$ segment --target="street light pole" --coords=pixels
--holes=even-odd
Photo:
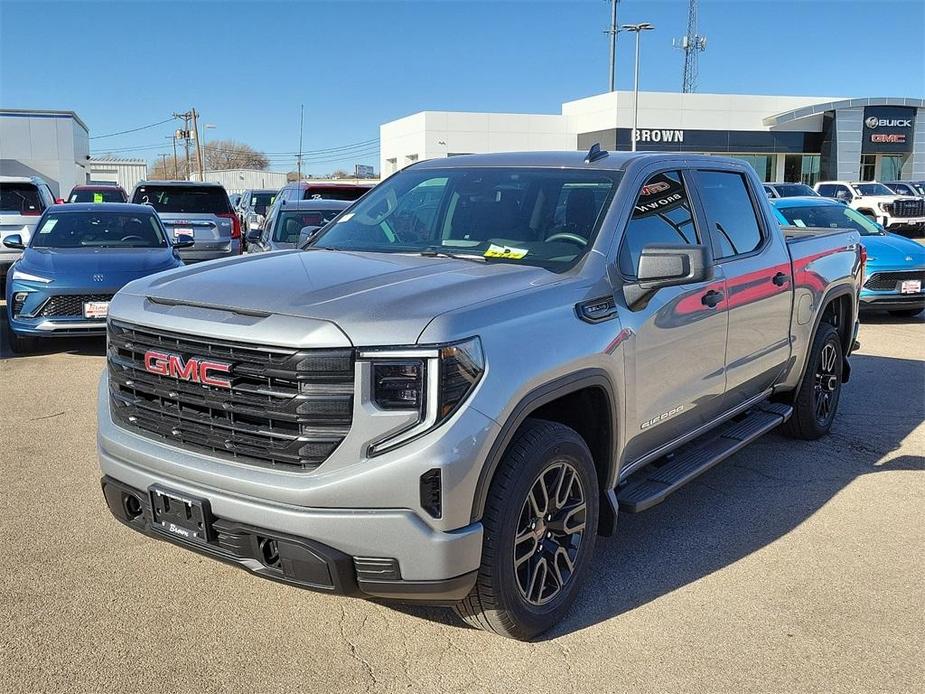
[[[634,89],[634,103],[633,124],[631,134],[631,151],[636,151],[638,117],[639,81],[640,45],[640,35],[642,31],[653,30],[655,27],[651,23],[642,23],[622,25],[622,29],[636,34],[635,47]]]
[[[617,7],[619,0],[610,0],[611,6],[611,20],[610,27],[605,31],[609,36],[609,72],[608,79],[610,92],[615,91],[615,59],[616,43],[618,30],[617,23]]]

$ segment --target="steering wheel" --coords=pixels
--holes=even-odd
[[[588,240],[581,236],[580,235],[568,232],[559,232],[545,239],[547,243],[555,241],[564,241],[577,244],[583,247],[587,246]]]
[[[138,241],[144,241],[145,239],[138,235],[128,235],[121,238],[119,242]]]

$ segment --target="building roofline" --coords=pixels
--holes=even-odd
[[[79,116],[74,111],[60,110],[30,109],[12,109],[4,108],[0,110],[0,116],[29,117],[29,116],[42,117],[69,117],[76,121],[89,135],[89,129]]]
[[[770,127],[780,125],[812,116],[820,115],[825,112],[851,108],[859,108],[869,106],[902,106],[918,108],[925,108],[925,99],[906,97],[865,97],[861,98],[844,99],[820,103],[783,112],[763,119],[763,124]]]

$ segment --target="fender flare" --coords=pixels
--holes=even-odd
[[[470,523],[481,520],[491,483],[505,451],[522,423],[538,408],[563,396],[590,387],[600,387],[606,396],[610,421],[609,459],[604,472],[605,483],[599,492],[610,503],[601,505],[601,525],[604,530],[616,522],[616,498],[611,489],[615,484],[618,459],[616,452],[617,432],[617,419],[616,408],[618,401],[613,383],[605,370],[598,368],[587,368],[557,378],[530,391],[514,407],[495,439],[480,471],[473,498]],[[613,518],[607,517],[607,505],[613,510]]]
[[[843,284],[829,289],[823,296],[820,302],[820,309],[817,311],[812,330],[807,345],[806,355],[800,370],[800,376],[795,387],[792,392],[797,393],[802,385],[810,360],[809,352],[814,342],[826,309],[830,303],[846,295],[850,299],[855,296],[851,285]],[[843,382],[847,382],[850,375],[850,367],[847,362],[853,336],[852,328],[857,318],[857,309],[854,301],[849,301],[849,315],[845,317],[849,322],[846,345],[843,345],[843,357],[845,369],[843,375]]]

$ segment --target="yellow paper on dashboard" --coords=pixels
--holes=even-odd
[[[521,259],[527,255],[528,250],[524,249],[498,245],[494,244],[490,244],[489,248],[484,252],[484,257],[489,258]]]

